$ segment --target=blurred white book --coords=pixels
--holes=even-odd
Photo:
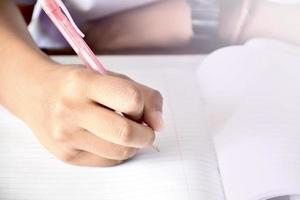
[[[267,39],[255,39],[243,46],[229,47],[216,51],[205,60],[198,72],[198,76],[205,104],[208,126],[213,138],[225,194],[229,200],[243,200],[268,199],[273,197],[289,195],[296,195],[289,197],[296,199],[300,192],[300,88],[300,47],[278,41]]]

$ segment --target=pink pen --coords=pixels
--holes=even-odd
[[[86,66],[102,74],[106,74],[107,72],[105,68],[102,63],[98,60],[96,56],[89,47],[83,39],[84,35],[79,29],[74,22],[72,18],[67,9],[61,0],[41,0],[41,5],[43,9],[68,42],[75,52],[79,56]]]

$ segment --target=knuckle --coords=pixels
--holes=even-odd
[[[55,104],[54,108],[53,109],[53,113],[55,118],[61,119],[65,119],[66,116],[68,116],[69,110],[68,104],[66,99],[63,99],[61,100]]]
[[[131,80],[130,77],[127,76],[122,74],[118,74],[119,77],[126,80]]]
[[[132,127],[129,122],[128,123],[125,119],[121,125],[119,133],[120,138],[122,143],[126,144],[127,143],[130,141],[131,141],[132,135]]]
[[[85,70],[81,69],[76,69],[69,73],[69,74],[67,77],[65,87],[66,91],[64,92],[69,95],[70,93],[73,95],[75,94],[80,95],[80,93],[85,85],[86,81],[88,77],[87,76],[88,73]]]
[[[70,140],[70,135],[66,132],[68,131],[62,130],[57,130],[59,131],[55,131],[53,134],[53,138],[56,142],[60,142],[64,143]]]
[[[161,93],[157,90],[151,90],[149,93],[149,99],[157,103],[162,104],[163,102],[163,97]]]
[[[141,109],[143,105],[143,96],[141,92],[136,88],[134,87],[129,87],[127,90],[127,94],[129,98],[128,105],[128,107],[129,111],[133,111]]]
[[[162,100],[163,98],[162,94],[157,90],[153,90],[152,93],[152,97],[156,98],[154,99]]]
[[[81,69],[77,69],[75,70],[74,70],[71,72],[70,73],[68,77],[68,78],[70,81],[74,81],[76,82],[82,80],[83,76],[83,70]]]
[[[109,70],[109,75],[123,79],[127,80],[131,80],[129,77],[123,74],[118,73],[110,71]]]

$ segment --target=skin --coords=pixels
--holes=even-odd
[[[107,75],[101,75],[77,65],[62,65],[54,62],[37,48],[27,31],[25,23],[13,1],[3,0],[0,3],[0,57],[1,61],[0,70],[0,103],[28,125],[42,144],[59,159],[69,164],[91,166],[110,166],[118,164],[134,156],[139,148],[146,148],[153,144],[155,136],[155,130],[161,129],[164,123],[161,116],[163,100],[159,92],[136,82],[123,75],[117,74],[112,72]],[[117,114],[114,110],[124,113],[125,117]],[[140,122],[145,122],[147,126]]]
[[[154,3],[110,16],[106,18],[89,22],[85,26],[86,39],[95,51],[101,52],[103,50],[133,49],[154,48],[161,48],[181,46],[188,43],[192,37],[193,34],[191,18],[191,11],[189,6],[185,0],[161,0]]]

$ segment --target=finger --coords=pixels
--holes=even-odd
[[[111,109],[124,113],[137,120],[140,119],[143,113],[144,105],[144,99],[142,94],[139,89],[134,83],[134,82],[117,77],[105,75],[106,76],[100,76],[96,74],[90,78],[89,83],[87,87],[87,94],[88,98]]]
[[[106,167],[116,165],[121,163],[123,161],[117,160],[113,160],[104,158],[89,152],[84,151],[73,148],[72,149],[72,145],[70,141],[71,138],[68,136],[68,140],[64,141],[64,145],[60,145],[56,146],[57,147],[53,149],[49,149],[58,159],[66,163],[74,165],[89,166],[95,166]]]
[[[99,167],[108,167],[117,165],[122,163],[122,161],[117,160],[113,160],[100,157],[94,154],[84,151],[80,151],[80,153],[78,153],[76,157],[75,157],[70,161],[67,163],[74,165],[82,166]]]
[[[144,106],[143,121],[146,123],[155,130],[158,131],[164,128],[164,123],[162,115],[163,109],[163,98],[159,91],[155,90],[141,84],[137,83],[141,90],[145,99]]]
[[[123,79],[132,81],[133,80],[129,77],[123,74],[118,73],[110,71],[107,72],[107,73],[112,76],[118,77]]]
[[[162,116],[163,102],[163,98],[161,94],[156,90],[154,90],[144,85],[135,82],[138,88],[140,88],[140,91],[142,91],[144,98],[144,108],[143,119],[145,123],[146,123],[155,130],[158,131],[163,129],[164,125],[163,117]],[[124,75],[117,73],[109,71],[109,74],[113,76],[119,77],[127,80],[131,80],[130,78]]]
[[[151,128],[135,122],[119,115],[114,112],[95,104],[90,104],[83,109],[80,113],[79,119],[78,123],[80,127],[92,133],[96,136],[112,143],[130,147],[140,148],[144,148],[152,145],[155,138],[154,130]]]
[[[111,143],[100,138],[96,136],[85,130],[82,130],[75,133],[73,133],[71,141],[72,145],[73,148],[81,150],[92,153],[103,158],[105,158],[111,160],[126,160],[132,157],[137,153],[137,148],[127,147]]]

